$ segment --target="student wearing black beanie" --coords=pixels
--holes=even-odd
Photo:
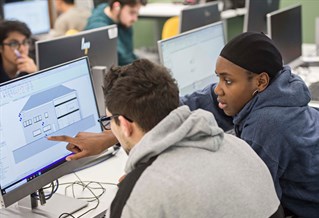
[[[202,90],[186,96],[181,99],[182,103],[187,105],[193,110],[200,108],[211,111],[214,115],[220,127],[226,130],[234,128],[236,136],[248,142],[268,167],[273,179],[277,194],[285,211],[286,215],[293,215],[297,217],[319,217],[319,111],[308,106],[310,99],[310,92],[302,79],[292,73],[289,66],[283,66],[281,55],[271,39],[262,33],[245,32],[236,37],[226,44],[217,60],[215,73],[219,78],[219,83],[211,85]]]
[[[288,216],[313,218],[319,217],[319,111],[308,106],[310,99],[310,92],[302,79],[292,73],[289,66],[283,66],[281,54],[271,40],[265,34],[248,32],[239,35],[232,40],[223,48],[217,61],[215,73],[219,78],[219,83],[212,84],[201,90],[180,98],[181,103],[189,106],[191,110],[202,109],[212,112],[219,126],[226,131],[234,129],[236,136],[246,141],[257,153],[267,166],[272,176],[278,197]],[[116,143],[113,134],[105,131],[101,133],[90,133],[80,134],[74,138],[61,136],[51,137],[50,140],[66,141],[70,143],[68,147],[77,153],[69,157],[74,159],[98,153]]]

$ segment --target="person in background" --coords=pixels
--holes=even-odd
[[[31,32],[25,23],[18,21],[8,20],[0,21],[0,83],[16,78],[16,77],[25,75],[37,71],[37,67],[34,62],[29,56],[29,51],[31,44]]]
[[[85,27],[87,23],[87,20],[91,14],[88,10],[82,9],[75,6],[74,0],[55,0],[55,5],[56,9],[59,14],[54,24],[54,28],[50,34],[54,37],[61,36],[65,35],[69,30],[82,31]]]
[[[93,12],[87,23],[86,30],[105,26],[115,24],[117,24],[118,28],[118,45],[117,49],[118,55],[118,63],[120,66],[128,64],[135,60],[137,58],[133,51],[133,32],[132,25],[138,20],[138,16],[139,10],[142,5],[146,5],[146,0],[112,0],[108,3],[103,3],[98,6]]]
[[[110,212],[110,217],[159,217],[190,217],[272,217],[281,217],[276,212],[280,205],[269,171],[264,163],[246,142],[234,136],[224,133],[222,129],[218,127],[213,114],[203,110],[190,111],[187,106],[179,107],[179,92],[176,82],[165,67],[153,63],[145,59],[140,59],[127,66],[112,68],[106,75],[104,82],[104,91],[107,117],[103,117],[99,120],[106,129],[110,129],[128,154],[128,159],[125,169],[126,175],[119,185],[119,189],[111,205]]]

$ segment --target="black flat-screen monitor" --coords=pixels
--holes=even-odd
[[[214,82],[218,82],[218,79],[215,74],[215,68],[216,62],[221,50],[225,44],[225,36],[222,22],[218,22],[206,26],[189,31],[168,39],[162,40],[158,42],[158,47],[161,63],[166,67],[170,69],[179,86],[180,94],[182,95],[189,94],[205,87],[209,84]]]
[[[48,40],[38,41],[35,43],[36,55],[36,59],[37,65],[39,69],[44,69],[50,67],[84,56],[88,56],[90,63],[92,67],[99,66],[105,66],[109,69],[112,65],[117,66],[118,62],[117,55],[117,46],[118,30],[116,25],[104,26],[106,27],[97,28],[80,32],[76,34],[68,36],[64,36]]]
[[[246,5],[247,11],[244,17],[244,32],[251,31],[267,33],[267,19],[266,15],[269,13],[279,9],[279,6],[280,0],[246,0]]]
[[[289,7],[267,14],[268,33],[281,53],[283,58],[284,64],[289,64],[302,56],[302,14],[301,5],[297,5]]]
[[[49,6],[48,8],[49,1],[45,0],[4,0],[3,11],[3,15],[5,20],[18,20],[23,22],[27,24],[31,31],[34,35],[46,33],[50,32],[50,21]]]
[[[218,2],[208,2],[210,3],[196,5],[194,6],[190,6],[182,10],[180,16],[180,33],[200,27],[216,22],[221,20],[220,12],[218,8]]]
[[[97,121],[99,117],[91,79],[89,64],[87,58],[81,58],[70,62],[4,83],[0,84],[0,156],[0,202],[2,207],[9,207],[0,211],[0,217],[18,217],[22,211],[12,204],[30,195],[39,189],[84,164],[88,159],[66,162],[65,159],[71,152],[67,150],[65,142],[48,141],[47,136],[54,135],[63,135],[74,136],[80,131],[101,132],[101,126]],[[53,208],[56,213],[54,217],[59,217],[60,213],[73,211],[68,211],[67,207],[72,201],[63,201],[65,196],[53,195],[61,198],[57,202],[53,201]],[[34,217],[26,214],[31,213],[41,213],[42,207],[36,209],[24,211],[21,217]],[[51,203],[51,198],[47,203]]]

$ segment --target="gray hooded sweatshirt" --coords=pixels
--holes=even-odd
[[[279,205],[272,178],[266,166],[250,147],[247,143],[237,137],[226,134],[218,127],[212,113],[202,110],[198,110],[191,112],[187,106],[182,106],[172,112],[155,127],[144,136],[139,143],[134,146],[129,155],[125,170],[128,174],[140,163],[146,162],[155,155],[159,157],[144,171],[136,183],[122,211],[122,217],[143,217],[147,218],[178,217],[188,218],[227,217],[248,217],[259,218],[268,217],[275,213]]]

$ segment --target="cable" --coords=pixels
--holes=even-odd
[[[100,197],[104,194],[106,190],[103,186],[104,185],[113,185],[117,186],[117,184],[104,182],[103,183],[94,181],[82,181],[76,173],[73,174],[77,177],[78,181],[77,181],[70,183],[60,183],[59,186],[66,185],[65,190],[65,195],[67,195],[68,190],[71,189],[72,197],[78,199],[82,200],[86,200],[88,202],[92,202],[97,201],[97,203],[93,208],[89,209],[77,217],[78,218],[79,218],[92,211],[96,209],[100,204]],[[76,197],[75,190],[75,189],[78,186],[82,187],[82,192],[86,189],[93,195],[89,197]],[[64,213],[59,216],[59,218],[61,218],[70,217],[75,218],[73,214],[74,213]],[[100,193],[98,194],[94,193],[94,191],[100,191]]]
[[[50,185],[44,187],[38,190],[38,193],[42,193],[41,196],[45,196],[44,197],[42,200],[40,197],[40,194],[34,193],[30,196],[33,196],[31,197],[42,202],[46,200],[49,200],[53,195],[58,190],[59,184],[58,180],[56,180],[52,182],[51,181]],[[50,189],[52,190],[48,193],[45,193],[46,189],[47,190]]]

